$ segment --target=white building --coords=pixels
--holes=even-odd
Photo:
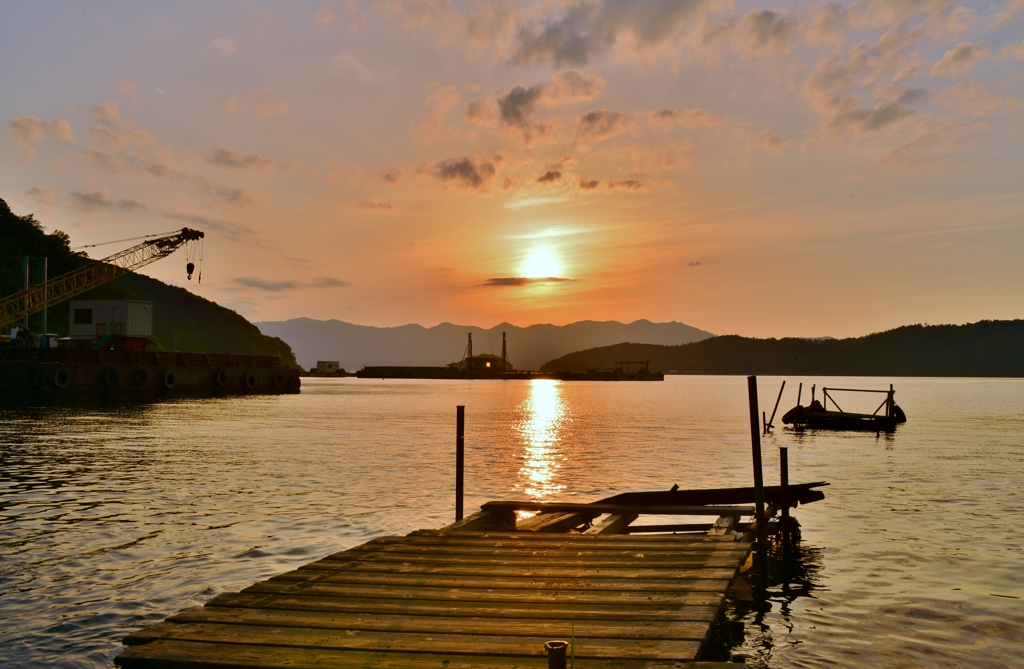
[[[340,365],[338,361],[317,361],[317,374],[319,375],[336,374],[339,370]]]
[[[153,302],[122,299],[123,300],[72,300],[70,304],[70,340],[75,341],[91,340],[106,335],[116,335],[134,338],[150,338],[153,333]]]

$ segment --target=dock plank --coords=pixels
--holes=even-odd
[[[418,634],[394,631],[335,630],[288,627],[259,627],[214,623],[176,623],[164,622],[134,633],[125,639],[125,644],[138,645],[161,639],[268,646],[283,646],[345,650],[414,653],[446,653],[459,652],[486,655],[540,657],[545,655],[544,644],[551,637],[541,636],[510,636],[493,634],[499,629],[492,630],[492,635],[472,635],[445,633]],[[598,638],[577,639],[575,651],[577,658],[659,659],[681,661],[694,661],[701,646],[703,636],[696,639],[620,639]]]
[[[115,658],[115,665],[129,669],[197,669],[201,668],[232,669],[273,669],[281,667],[292,669],[365,669],[370,666],[379,669],[520,669],[537,665],[535,659],[526,663],[522,657],[354,652],[320,649],[255,646],[169,640],[159,640],[148,644],[130,647],[128,651]],[[575,669],[679,669],[676,662],[661,660],[609,659],[592,660],[581,659],[574,663]],[[698,663],[685,666],[695,669],[714,664]]]
[[[582,619],[569,622],[561,618],[505,619],[498,621],[492,618],[366,614],[217,607],[197,607],[169,617],[168,622],[195,623],[204,622],[258,626],[319,628],[428,633],[449,632],[456,629],[463,634],[492,634],[497,627],[503,635],[518,636],[545,636],[549,638],[602,638],[679,639],[702,639],[707,626],[699,622],[681,621],[653,621]]]
[[[545,528],[572,522],[556,518],[573,514],[554,511],[531,525],[540,531],[419,531],[404,537],[380,537],[255,584],[240,592],[220,594],[201,608],[180,613],[124,639],[129,648],[115,659],[121,667],[258,668],[283,667],[431,667],[443,669],[506,669],[541,666],[547,639],[576,637],[576,666],[630,669],[694,666],[722,609],[724,595],[751,547],[731,536],[592,534],[544,532]],[[616,521],[605,529],[621,532],[626,521]]]

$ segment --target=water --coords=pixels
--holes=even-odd
[[[374,537],[445,525],[453,517],[454,405],[467,405],[467,513],[488,499],[534,498],[587,501],[625,491],[751,484],[746,382],[740,377],[670,377],[663,383],[388,381],[309,378],[301,395],[172,402],[120,410],[0,411],[0,665],[31,667],[109,667],[124,635],[179,610]],[[746,622],[746,638],[732,653],[752,666],[1024,667],[1024,564],[1019,520],[1024,509],[1024,380],[896,379],[897,399],[911,420],[893,435],[776,432],[764,442],[765,481],[777,482],[777,445],[790,446],[791,482],[829,480],[826,499],[795,511],[803,527],[802,579],[771,588],[768,610],[735,606],[730,613]],[[794,405],[797,381],[822,385],[885,388],[885,379],[790,379],[780,412]],[[761,403],[771,408],[781,379],[761,378]],[[873,410],[867,395],[843,408]]]

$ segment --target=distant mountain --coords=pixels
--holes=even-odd
[[[541,369],[549,371],[580,371],[611,366],[617,360],[651,360],[651,370],[712,374],[757,374],[768,375],[807,374],[849,376],[945,376],[1024,377],[1024,320],[984,321],[967,325],[907,326],[858,338],[842,339],[756,339],[730,335],[679,346],[624,344],[578,351],[547,362]]]
[[[656,344],[678,344],[698,341],[715,335],[678,322],[657,323],[641,320],[628,324],[611,321],[583,321],[563,326],[543,324],[520,327],[504,323],[489,329],[445,323],[429,328],[413,324],[396,327],[377,327],[356,325],[336,320],[320,321],[306,318],[284,321],[255,323],[263,333],[290,342],[300,364],[307,368],[314,366],[318,360],[337,360],[344,369],[355,370],[371,365],[441,366],[461,359],[467,344],[467,333],[473,333],[474,353],[500,353],[502,331],[507,334],[509,360],[518,369],[537,369],[545,361],[580,349],[632,341]]]

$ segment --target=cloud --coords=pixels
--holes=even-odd
[[[288,103],[276,95],[271,88],[265,86],[253,91],[246,97],[234,96],[225,102],[223,109],[224,113],[230,115],[238,111],[252,110],[261,116],[274,116],[287,114],[290,108]]]
[[[248,153],[241,150],[228,147],[217,147],[207,152],[206,161],[211,164],[230,169],[249,172],[263,170],[272,171],[276,166],[276,160],[254,153]]]
[[[461,98],[454,85],[437,86],[436,86],[423,103],[423,108],[420,113],[420,121],[417,127],[417,139],[429,142],[444,141],[458,136],[458,130],[448,125],[446,121],[447,114],[459,104]]]
[[[381,174],[381,180],[386,183],[395,185],[401,182],[403,175],[403,173],[401,169],[397,167],[389,167]]]
[[[626,131],[634,124],[634,117],[630,114],[619,112],[609,112],[603,109],[591,111],[581,116],[575,135],[576,141],[582,142],[603,140]]]
[[[199,185],[200,191],[215,201],[231,206],[243,208],[251,205],[256,202],[256,195],[243,188],[216,183],[209,180],[206,176],[198,175],[193,178]]]
[[[780,151],[792,145],[792,141],[784,140],[780,135],[766,131],[747,141],[747,147],[775,152]]]
[[[1020,106],[1020,101],[1013,98],[1006,98],[1001,95],[991,94],[985,84],[976,80],[959,83],[933,93],[932,97],[940,106],[946,110],[977,117],[990,116],[1005,113],[1015,112]]]
[[[74,143],[74,135],[73,130],[70,124],[67,120],[58,118],[52,118],[49,123],[48,128],[48,132],[52,138],[69,143]]]
[[[954,5],[954,0],[855,0],[849,7],[847,13],[849,22],[857,27],[869,26],[879,28],[894,28],[905,25],[910,20],[922,16],[929,17],[941,14],[948,11]]]
[[[881,80],[884,76],[890,73],[910,72],[914,62],[906,55],[906,51],[927,37],[927,26],[922,25],[909,29],[900,29],[885,33],[874,43],[864,40],[852,44],[844,57],[831,57],[820,61],[804,83],[804,91],[809,97],[818,98],[847,90],[856,84],[869,85]]]
[[[830,2],[825,4],[812,4],[807,11],[808,19],[805,24],[805,29],[810,42],[815,43],[834,41],[841,41],[843,37],[843,30],[846,26],[847,20],[846,10],[840,2]]]
[[[967,73],[980,62],[990,57],[991,53],[985,42],[961,42],[944,54],[941,59],[934,64],[931,70],[932,76],[941,77],[955,77]]]
[[[25,164],[32,164],[36,157],[36,151],[33,145],[40,141],[45,135],[45,123],[37,117],[15,117],[8,124],[8,130],[16,144],[19,156]]]
[[[208,45],[223,57],[227,57],[233,54],[237,49],[236,38],[228,36],[212,40]]]
[[[700,125],[715,127],[724,125],[725,117],[714,114],[704,108],[681,109],[667,108],[651,111],[647,121],[651,127],[663,130],[669,130],[677,126],[688,128],[694,128]]]
[[[392,204],[388,202],[372,198],[369,199],[360,200],[355,202],[356,206],[360,208],[372,210],[392,210]]]
[[[798,20],[792,16],[768,10],[756,10],[748,13],[741,18],[735,13],[723,22],[706,26],[700,43],[706,47],[727,39],[731,41],[735,49],[748,54],[754,54],[762,52],[783,53],[789,51],[791,38],[796,34],[799,26]]]
[[[625,179],[623,180],[609,180],[607,183],[607,190],[617,190],[640,191],[645,189],[644,183],[636,179]]]
[[[856,95],[850,95],[836,100],[833,114],[825,123],[823,129],[826,133],[839,133],[849,128],[860,134],[869,134],[877,132],[914,114],[913,110],[908,108],[899,100],[886,103],[880,103],[869,109],[857,107],[858,101]]]
[[[336,19],[336,15],[331,12],[325,5],[319,9],[315,14],[314,17],[317,23],[322,26],[330,25]]]
[[[485,192],[497,173],[494,159],[487,161],[480,161],[475,158],[463,157],[461,158],[454,158],[423,165],[419,168],[420,172],[432,175],[446,185],[452,185],[461,189]]]
[[[36,202],[42,204],[50,204],[60,195],[60,191],[51,188],[41,187],[34,187],[25,192],[25,195]]]
[[[716,3],[712,0],[645,0],[638,2],[626,2],[622,0],[596,0],[566,4],[553,3],[545,9],[546,13],[535,20],[521,26],[517,35],[511,60],[519,65],[529,66],[544,63],[582,65],[617,46],[629,45],[640,51],[647,51],[674,40],[686,28],[697,24]]]
[[[148,209],[144,203],[128,198],[123,198],[116,201],[112,200],[107,190],[89,192],[75,191],[69,193],[69,202],[70,206],[81,211],[88,213],[111,208],[129,211]]]
[[[126,79],[121,79],[118,83],[118,89],[122,94],[130,96],[135,92],[136,88],[136,84],[134,81]]]
[[[588,75],[578,70],[562,70],[552,76],[550,80],[536,84],[528,88],[518,85],[506,94],[497,96],[496,104],[501,124],[517,129],[528,146],[535,139],[543,139],[550,134],[551,126],[550,122],[534,119],[533,115],[537,106],[553,107],[594,100],[606,86],[604,78],[599,75]],[[467,117],[475,121],[486,118],[489,106],[486,100],[472,100],[467,108]]]
[[[577,279],[558,277],[502,277],[487,279],[485,283],[478,285],[488,287],[523,286],[550,283],[557,283],[574,281]]]
[[[157,214],[164,219],[186,224],[191,227],[216,231],[225,238],[236,243],[243,243],[262,248],[270,248],[270,244],[260,237],[256,230],[249,225],[232,222],[201,215],[182,212],[162,211]]]
[[[117,102],[106,102],[108,103],[96,104],[91,105],[91,110],[97,121],[111,125],[121,125],[120,113],[120,109]]]
[[[598,188],[600,184],[600,180],[586,180],[581,177],[579,183],[580,189],[585,190],[593,190]]]
[[[232,280],[237,284],[250,288],[254,288],[270,292],[277,292],[309,288],[322,288],[343,287],[351,285],[350,283],[339,279],[327,277],[317,279],[311,282],[302,282],[294,280],[272,281],[254,277],[239,277]]]
[[[91,125],[88,131],[92,141],[90,147],[81,154],[90,164],[96,168],[117,176],[133,174],[166,179],[177,175],[167,166],[164,153],[157,148],[155,139],[146,131],[133,128],[130,123],[116,129],[98,124]]]
[[[693,262],[689,262],[687,266],[690,267],[697,267],[702,265],[699,261],[691,261]]]
[[[558,181],[562,179],[562,172],[555,170],[549,170],[536,179],[538,183],[548,183]]]
[[[1024,39],[1020,42],[1009,45],[1002,50],[1001,53],[1004,57],[1012,57],[1020,60],[1024,60]]]
[[[387,70],[375,70],[367,66],[357,57],[350,53],[344,53],[334,57],[332,64],[333,68],[339,71],[346,71],[354,73],[357,79],[363,83],[370,84],[383,82],[393,80],[397,74],[397,70],[393,69]]]
[[[963,121],[937,125],[924,118],[914,138],[888,151],[872,163],[871,168],[877,170],[891,170],[914,171],[942,169],[950,164],[952,153],[975,143],[974,139],[965,134],[968,130],[985,128],[984,124],[971,121]]]

